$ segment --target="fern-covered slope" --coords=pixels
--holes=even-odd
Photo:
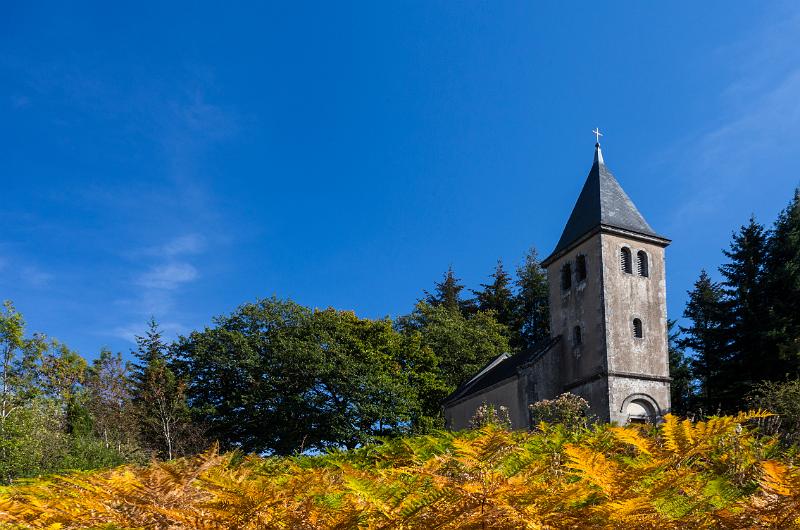
[[[659,430],[602,426],[587,430],[568,431],[561,427],[543,425],[534,433],[510,432],[491,426],[472,431],[397,439],[352,451],[313,457],[275,458],[245,457],[211,451],[191,459],[48,478],[0,491],[0,522],[4,528],[203,528],[207,529],[450,528],[791,528],[800,525],[800,472],[772,439],[758,436],[746,423],[765,414],[749,413],[694,423],[669,416]]]

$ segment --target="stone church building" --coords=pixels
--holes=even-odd
[[[585,183],[556,247],[542,263],[548,272],[551,337],[516,355],[502,354],[443,401],[446,424],[453,430],[467,427],[477,408],[483,403],[508,407],[513,428],[530,427],[529,405],[543,399],[551,399],[567,391],[589,401],[591,413],[601,421],[620,423],[654,421],[670,410],[670,383],[668,359],[665,271],[665,248],[671,241],[656,233],[645,220],[605,164],[599,143],[595,147],[594,161]]]

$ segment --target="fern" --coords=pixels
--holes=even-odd
[[[339,451],[313,457],[265,458],[218,454],[215,448],[195,457],[143,467],[126,466],[101,472],[79,473],[32,481],[0,490],[0,528],[195,528],[199,529],[466,528],[707,528],[800,527],[800,473],[768,438],[763,438],[743,424],[768,414],[756,411],[694,422],[668,415],[659,430],[645,431],[635,427],[601,427],[574,430],[545,425],[533,433],[511,432],[490,425],[474,431],[393,439],[349,452]]]

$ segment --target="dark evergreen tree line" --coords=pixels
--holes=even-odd
[[[441,282],[436,283],[432,293],[426,291],[424,301],[433,307],[442,306],[448,310],[460,312],[464,316],[472,315],[479,311],[490,314],[504,327],[511,346],[516,351],[523,350],[532,346],[537,342],[549,336],[549,314],[547,277],[535,249],[531,248],[526,255],[523,262],[516,270],[516,278],[507,272],[501,260],[498,261],[489,283],[480,284],[480,289],[471,290],[472,298],[463,296],[465,287],[455,275],[452,266],[447,270]]]
[[[800,377],[800,192],[799,190],[769,230],[752,218],[733,234],[729,249],[722,251],[727,261],[719,268],[720,280],[716,282],[706,271],[702,271],[692,290],[683,315],[687,324],[681,327],[682,337],[675,342],[676,347],[689,350],[689,356],[675,355],[673,370],[682,363],[689,367],[688,382],[694,387],[687,399],[678,401],[685,411],[696,410],[728,412],[746,407],[746,398],[766,382],[779,382]]]

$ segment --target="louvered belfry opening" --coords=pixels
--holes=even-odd
[[[647,253],[641,250],[637,252],[637,272],[639,276],[645,277],[649,277],[649,267]]]
[[[635,318],[634,320],[633,318],[633,332],[634,338],[643,338],[643,329],[642,322],[639,318]]]
[[[569,263],[565,263],[561,270],[561,284],[562,290],[566,290],[570,289],[571,285],[571,281],[572,275],[571,266]]]
[[[632,265],[631,252],[629,248],[623,247],[620,252],[620,266],[623,273],[632,274]]]
[[[576,277],[577,281],[584,281],[587,275],[586,258],[583,254],[576,257]]]

